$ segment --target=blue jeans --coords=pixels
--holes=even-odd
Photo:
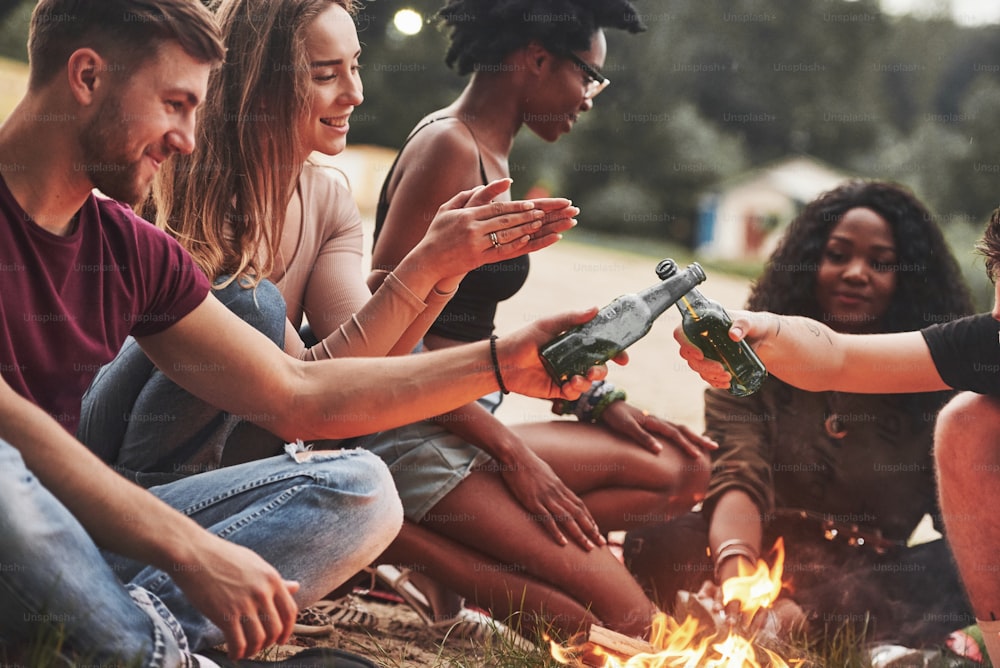
[[[77,437],[105,461],[113,464],[124,474],[146,487],[217,468],[222,464],[227,447],[242,454],[238,461],[248,461],[281,453],[283,441],[265,429],[219,409],[187,392],[156,368],[134,340],[129,338],[115,358],[100,370],[83,398]],[[260,331],[280,348],[284,347],[286,312],[284,299],[273,283],[264,280],[253,289],[242,288],[237,282],[211,293],[237,315]]]
[[[18,649],[51,624],[64,628],[67,649],[89,662],[139,661],[142,666],[191,666],[191,653],[223,642],[222,632],[193,607],[165,572],[110,553],[101,553],[76,519],[27,469],[18,450],[0,439],[0,645]],[[300,605],[319,599],[376,558],[393,539],[401,526],[402,510],[386,466],[364,450],[322,452],[301,463],[286,455],[193,476],[149,490],[217,535],[255,551],[277,568],[284,578],[302,583],[296,598]]]

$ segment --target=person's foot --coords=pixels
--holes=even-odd
[[[318,667],[337,668],[377,668],[376,664],[365,658],[340,649],[326,648],[309,649],[283,660],[274,662],[250,660],[233,661],[222,652],[215,650],[207,650],[194,655],[200,659],[203,657],[213,663],[201,663],[204,668],[215,666],[222,668],[314,668]]]
[[[353,595],[348,595],[334,600],[321,600],[312,605],[309,609],[322,613],[331,624],[336,628],[360,631],[373,631],[379,626],[379,618],[367,608]]]
[[[325,612],[316,606],[299,609],[293,629],[293,634],[310,637],[323,637],[331,635],[335,630],[333,621]]]
[[[527,650],[535,647],[532,643],[509,627],[486,614],[466,607],[463,599],[429,578],[422,578],[427,591],[434,591],[440,606],[446,607],[445,601],[451,603],[449,611],[434,607],[425,592],[418,588],[412,580],[421,577],[408,569],[399,569],[394,566],[384,564],[375,567],[373,571],[378,579],[402,598],[437,638],[443,641],[454,640],[465,640],[482,643],[495,638]],[[448,596],[455,596],[454,603]]]

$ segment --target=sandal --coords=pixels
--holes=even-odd
[[[482,643],[501,637],[516,647],[529,651],[536,649],[534,644],[502,623],[488,615],[468,608],[463,605],[455,615],[446,619],[435,619],[427,598],[409,579],[411,571],[407,569],[399,569],[391,565],[379,565],[373,569],[374,575],[402,598],[439,640],[446,641],[451,638]]]
[[[349,595],[335,600],[321,600],[314,604],[312,608],[326,615],[334,626],[345,629],[359,631],[368,631],[375,630],[379,624],[379,619],[359,602],[354,596]]]
[[[329,636],[335,631],[334,624],[330,617],[317,607],[313,606],[299,610],[293,629],[293,634],[312,637]]]

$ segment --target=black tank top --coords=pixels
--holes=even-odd
[[[481,340],[489,337],[495,326],[494,321],[498,303],[511,297],[519,291],[526,281],[530,262],[527,254],[512,259],[484,265],[468,273],[461,282],[455,294],[442,310],[435,322],[428,331],[433,334],[454,340],[469,342]],[[400,156],[408,143],[419,131],[431,123],[451,117],[444,116],[433,119],[415,129],[404,143],[384,180],[377,205],[373,246],[377,242],[389,208],[387,193],[389,185]],[[480,153],[478,157],[481,180],[484,186],[488,181]]]

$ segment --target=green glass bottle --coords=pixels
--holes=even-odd
[[[658,264],[656,272],[662,281],[640,292],[622,295],[600,310],[593,319],[566,332],[542,347],[540,354],[544,365],[552,378],[561,384],[573,375],[583,375],[590,367],[607,362],[643,336],[649,331],[654,320],[698,284],[705,280],[704,271],[696,262],[680,272],[672,259],[665,259]]]
[[[682,327],[688,339],[702,350],[706,357],[721,362],[731,376],[729,392],[736,396],[749,396],[760,388],[767,375],[765,366],[746,341],[733,341],[729,336],[732,319],[720,304],[706,297],[697,289],[692,289],[676,303],[682,317]]]

